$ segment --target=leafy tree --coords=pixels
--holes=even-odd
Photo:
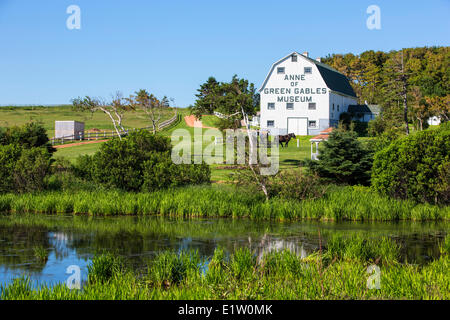
[[[415,122],[418,129],[425,128],[424,116],[428,115],[441,117],[442,121],[448,121],[449,111],[449,105],[447,96],[450,91],[450,69],[448,65],[450,58],[450,47],[422,47],[418,48],[407,48],[400,51],[380,52],[366,51],[357,56],[351,53],[330,55],[321,61],[333,67],[347,76],[358,97],[359,103],[380,104],[383,110],[383,116],[388,130],[400,128],[407,134],[409,122]]]
[[[14,171],[16,163],[20,157],[22,149],[19,145],[15,144],[9,144],[7,145],[0,145],[0,193],[10,192],[15,190]]]
[[[209,77],[205,83],[200,86],[196,95],[197,98],[194,106],[191,106],[191,113],[195,115],[199,120],[203,114],[213,114],[213,112],[219,109],[219,100],[221,100],[222,91],[220,83],[213,77]]]
[[[370,172],[372,164],[372,153],[370,149],[362,145],[357,139],[357,135],[355,132],[340,129],[332,131],[327,141],[322,142],[323,145],[320,150],[319,161],[308,160],[306,163],[312,172],[317,174],[321,177],[330,179],[335,182],[346,184],[357,184],[368,185],[370,181]]]
[[[0,146],[0,193],[13,192],[26,192],[41,191],[45,189],[45,178],[50,174],[50,161],[51,155],[46,148],[38,147],[26,148],[16,144],[10,144],[8,145]]]
[[[403,199],[411,199],[420,202],[442,203],[448,204],[450,200],[450,127],[447,123],[442,125],[438,130],[425,130],[403,138],[392,143],[388,146],[375,154],[372,172],[372,185],[373,189],[383,194]]]
[[[259,102],[259,97],[253,83],[251,83],[247,80],[238,78],[236,74],[230,82],[217,82],[216,78],[210,77],[206,83],[202,84],[198,90],[197,99],[194,106],[191,107],[191,113],[195,115],[198,118],[205,114],[212,114],[216,111],[223,114],[227,118],[243,119],[242,111],[248,115],[252,115],[256,113],[257,106]]]
[[[114,128],[120,140],[121,140],[121,134],[119,131],[119,127],[122,131],[126,131],[122,124],[124,117],[126,111],[133,110],[133,105],[127,104],[127,100],[123,98],[121,93],[117,92],[115,96],[112,97],[111,101],[107,101],[101,98],[94,98],[87,96],[84,98],[77,98],[72,100],[73,108],[75,110],[85,112],[87,111],[93,113],[97,111],[101,111],[107,115],[111,119]]]
[[[15,164],[13,174],[15,183],[15,187],[14,189],[20,192],[28,192],[43,191],[46,187],[45,178],[50,174],[51,160],[50,162],[51,155],[43,148],[32,148],[28,149],[23,149],[20,157]]]
[[[142,89],[138,91],[134,95],[130,96],[129,100],[131,105],[135,108],[139,108],[145,111],[151,122],[153,130],[153,134],[155,134],[157,130],[157,126],[161,119],[163,110],[170,107],[169,99],[166,97],[164,97],[160,100],[156,98],[153,94],[149,94],[146,90]]]
[[[56,151],[51,145],[48,138],[47,133],[43,125],[37,122],[32,121],[27,123],[22,126],[16,126],[7,128],[1,130],[0,135],[0,145],[16,144],[24,148],[45,147],[49,153]]]
[[[430,109],[430,115],[432,115],[440,117],[442,121],[446,121],[445,122],[450,120],[450,94],[445,95],[447,96],[442,97],[438,96],[430,97],[426,97],[426,102]]]

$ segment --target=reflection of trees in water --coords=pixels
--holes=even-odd
[[[33,272],[40,272],[45,267],[45,263],[35,257],[33,248],[40,247],[47,249],[51,247],[48,239],[47,230],[41,227],[25,227],[18,225],[14,227],[5,227],[0,225],[0,237],[1,241],[0,246],[0,265],[7,269],[15,269]]]
[[[406,238],[402,237],[392,237],[395,241],[401,245],[400,253],[402,262],[414,263],[423,264],[429,262],[434,259],[440,255],[440,251],[439,247],[440,243],[444,240],[446,234],[440,233],[433,234],[413,234]]]

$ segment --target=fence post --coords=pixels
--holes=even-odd
[[[299,148],[299,139],[297,139],[297,148]]]

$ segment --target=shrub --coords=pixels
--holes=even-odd
[[[174,164],[169,157],[162,157],[158,154],[154,154],[151,160],[147,160],[143,165],[143,180],[142,191],[152,191],[172,187],[176,187],[191,184],[198,184],[209,183],[211,174],[209,166],[205,164]]]
[[[39,123],[32,121],[20,127],[16,126],[8,128],[0,134],[0,144],[6,145],[11,144],[17,144],[26,149],[38,147],[44,147],[50,152],[56,151],[50,144],[45,128]]]
[[[91,172],[92,177],[95,182],[103,184],[109,187],[114,187],[126,190],[137,191],[141,188],[143,181],[142,167],[145,161],[156,157],[155,153],[164,158],[168,158],[168,153],[170,149],[170,142],[168,138],[152,134],[145,130],[141,130],[130,134],[127,138],[122,140],[115,138],[103,144],[98,152],[93,157],[93,164]],[[87,174],[88,170],[82,171]],[[88,163],[87,157],[84,161]]]
[[[158,189],[189,184],[200,184],[210,181],[210,169],[206,164],[198,165],[176,165],[171,161],[170,152],[171,147],[169,138],[152,134],[145,130],[141,130],[131,134],[123,140],[113,139],[103,144],[98,152],[92,156],[79,157],[74,167],[75,175],[85,179],[91,179],[95,182],[110,188],[118,188],[129,191],[137,191],[141,190],[152,191]]]
[[[330,135],[328,140],[323,142],[323,148],[321,148],[318,161],[309,160],[305,162],[312,172],[317,174],[321,177],[330,179],[337,183],[352,184],[357,184],[368,185],[370,181],[370,172],[372,164],[372,151],[361,144],[357,139],[357,133],[339,129],[333,131]]]
[[[20,157],[16,163],[13,172],[15,184],[15,189],[20,192],[26,192],[41,191],[45,189],[45,183],[44,181],[46,177],[50,172],[50,158],[51,156],[47,150],[43,148],[32,148],[30,149],[23,149]]]
[[[415,201],[422,202],[439,203],[448,204],[450,195],[449,177],[450,145],[450,129],[443,127],[441,129],[433,130],[427,130],[419,132],[396,141],[375,154],[374,164],[372,171],[372,188],[382,194],[403,199],[411,199]]]
[[[12,145],[0,146],[0,192],[10,192],[15,191],[19,192],[40,191],[45,189],[45,178],[50,172],[50,160],[51,154],[44,148],[37,148],[25,149],[16,144],[10,144]]]
[[[0,193],[10,192],[15,189],[14,177],[13,174],[15,166],[17,161],[20,157],[22,149],[17,145],[0,145]]]
[[[82,155],[77,157],[75,163],[72,167],[72,170],[75,175],[76,176],[83,179],[87,180],[91,180],[92,178],[93,164],[93,156],[89,155]]]
[[[279,196],[280,198],[298,200],[313,199],[322,197],[325,193],[327,188],[325,184],[321,181],[317,175],[305,174],[298,169],[296,170],[287,170],[281,172],[269,180],[268,187],[270,196]]]

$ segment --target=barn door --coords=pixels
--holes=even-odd
[[[296,135],[300,135],[300,136],[309,134],[308,133],[307,124],[307,118],[288,118],[288,127],[287,125],[288,132],[286,133],[293,133]]]

